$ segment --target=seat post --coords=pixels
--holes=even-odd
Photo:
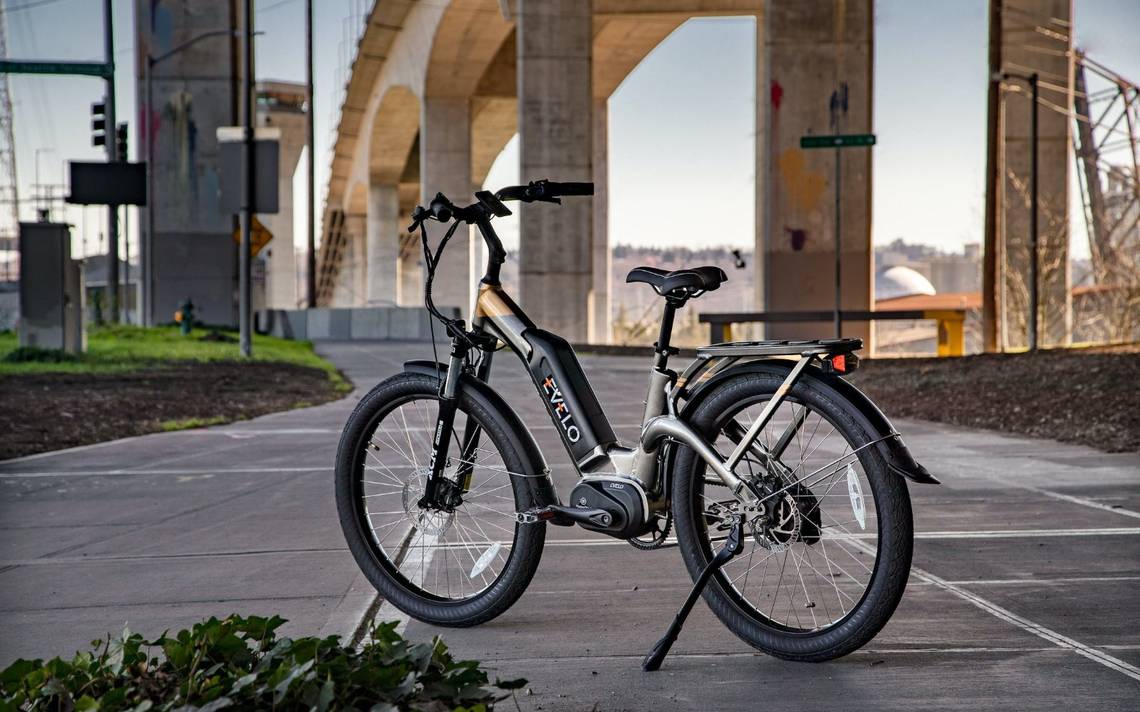
[[[666,297],[666,302],[661,320],[658,340],[654,345],[655,358],[654,363],[655,370],[664,371],[667,367],[669,356],[678,353],[677,349],[671,348],[670,343],[676,309],[683,305],[684,300],[676,300],[671,297]]]

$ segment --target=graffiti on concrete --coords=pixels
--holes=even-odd
[[[807,240],[807,233],[805,229],[785,226],[784,229],[788,234],[790,239],[790,244],[793,251],[801,251],[804,247]]]

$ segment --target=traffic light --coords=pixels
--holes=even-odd
[[[92,122],[92,146],[102,146],[106,145],[107,136],[106,125],[106,110],[104,102],[97,102],[92,104],[91,108]]]
[[[118,124],[116,132],[117,155],[120,161],[127,161],[128,151],[128,124],[125,122]]]

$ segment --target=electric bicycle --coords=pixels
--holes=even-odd
[[[503,614],[523,595],[539,564],[548,525],[575,526],[652,550],[672,541],[672,532],[695,586],[668,632],[644,661],[647,671],[658,668],[699,594],[725,626],[751,646],[782,659],[819,662],[855,651],[881,631],[902,597],[909,574],[913,541],[912,511],[906,482],[939,484],[913,457],[888,418],[844,377],[858,367],[859,339],[769,340],[714,344],[698,349],[696,358],[680,372],[670,367],[672,327],[677,310],[727,281],[724,271],[712,265],[671,271],[639,266],[625,280],[645,284],[661,297],[663,310],[651,367],[640,436],[634,444],[619,441],[568,341],[536,325],[502,288],[499,271],[507,256],[491,220],[511,214],[507,201],[560,203],[562,197],[593,195],[593,184],[540,181],[475,194],[476,202],[461,208],[441,194],[414,211],[409,232],[420,232],[425,262],[425,305],[450,338],[449,361],[413,360],[362,398],[345,426],[336,457],[336,498],[341,524],[353,557],[385,600],[417,620],[440,626],[475,626]],[[463,225],[474,225],[488,248],[486,268],[469,322],[446,316],[432,302],[432,281],[447,243]],[[551,419],[548,425],[525,423],[489,382],[493,356],[504,348],[520,359]],[[554,428],[580,477],[565,499],[560,498],[530,428]],[[426,225],[430,220],[450,225],[437,248],[429,248]]]

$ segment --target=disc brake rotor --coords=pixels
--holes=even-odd
[[[790,493],[784,493],[773,500],[766,518],[757,517],[750,521],[751,532],[754,539],[760,546],[774,552],[783,551],[800,540],[803,518],[794,498]]]
[[[406,518],[419,530],[430,535],[439,536],[445,533],[450,527],[454,519],[454,513],[441,510],[424,509],[419,506],[420,499],[424,496],[426,480],[430,475],[430,470],[426,468],[417,468],[409,479],[404,485],[402,495],[402,503]]]

